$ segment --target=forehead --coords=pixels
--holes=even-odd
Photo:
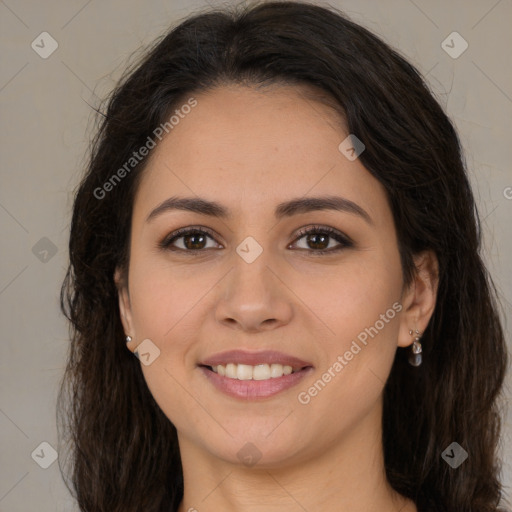
[[[162,140],[152,152],[137,193],[136,203],[148,208],[173,195],[196,195],[232,205],[234,210],[252,209],[291,197],[340,193],[355,201],[367,202],[369,211],[375,206],[375,194],[384,195],[380,185],[358,160],[350,161],[342,155],[338,147],[348,134],[341,116],[333,107],[315,99],[315,90],[293,86],[276,86],[260,89],[238,86],[226,86],[193,96],[197,103]]]

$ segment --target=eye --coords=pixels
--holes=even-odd
[[[304,228],[297,234],[296,242],[305,237],[305,242],[308,246],[302,248],[316,255],[337,252],[348,247],[353,247],[353,243],[349,237],[334,229],[329,227],[315,226]],[[333,247],[329,247],[333,240],[339,243]]]
[[[207,228],[201,227],[188,227],[177,230],[166,237],[158,244],[160,248],[172,251],[198,255],[206,249],[219,248],[215,240],[213,232]],[[308,228],[304,228],[297,233],[297,237],[295,243],[303,238],[308,246],[300,248],[309,252],[315,255],[319,255],[336,252],[349,247],[353,247],[354,244],[349,237],[330,227],[313,226]],[[214,242],[213,246],[208,247],[208,239]],[[333,248],[330,244],[334,241],[338,243]],[[294,244],[290,244],[287,248],[291,248]]]
[[[163,249],[167,249],[173,251],[182,251],[199,253],[205,249],[216,248],[207,246],[208,239],[214,240],[213,236],[213,232],[206,228],[189,227],[180,229],[172,233],[163,240],[159,245]]]

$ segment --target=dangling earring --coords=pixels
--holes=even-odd
[[[126,339],[125,340],[127,344],[132,341],[132,337],[130,336],[126,336]]]
[[[412,336],[415,335],[414,341],[411,347],[411,350],[409,354],[408,360],[411,365],[416,367],[422,364],[422,346],[420,342],[420,332],[416,329],[414,333],[411,329],[408,333]]]

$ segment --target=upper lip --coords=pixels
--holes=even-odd
[[[291,366],[295,372],[305,367],[313,366],[312,364],[293,356],[277,351],[265,351],[251,352],[240,350],[231,350],[215,354],[199,363],[200,365],[207,366],[227,365],[229,363],[240,364],[244,364],[253,366],[261,364],[278,364]]]

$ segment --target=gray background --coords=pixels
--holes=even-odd
[[[111,1],[84,0],[52,1],[0,0],[2,49],[0,74],[1,138],[0,236],[2,251],[0,274],[0,316],[2,340],[0,386],[0,512],[55,511],[75,510],[55,462],[43,470],[30,455],[44,440],[57,449],[55,409],[57,391],[65,361],[68,342],[67,326],[58,309],[58,295],[66,264],[72,193],[83,167],[88,142],[94,128],[92,107],[112,88],[133,53],[165,31],[169,25],[200,8],[222,2],[145,0]],[[511,255],[512,172],[509,165],[512,160],[512,92],[510,63],[512,4],[510,0],[437,1],[403,0],[332,0],[332,4],[400,50],[425,74],[436,95],[458,127],[481,214],[485,236],[485,258],[501,294],[509,347],[512,290]],[[454,59],[445,52],[440,44],[455,30],[470,44],[465,53]],[[59,43],[56,52],[43,60],[30,45],[45,30]],[[512,416],[508,413],[503,440],[503,458],[512,462]],[[512,466],[505,466],[504,482],[511,496]],[[510,399],[510,376],[505,396]]]

